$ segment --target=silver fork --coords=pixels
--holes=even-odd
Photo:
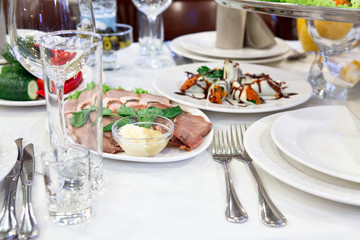
[[[232,181],[231,175],[229,169],[228,163],[232,160],[232,155],[230,147],[230,141],[228,131],[225,135],[223,131],[217,130],[219,131],[215,131],[213,139],[212,150],[213,159],[218,162],[222,164],[224,170],[226,183],[226,200],[227,198],[225,214],[227,221],[237,223],[245,222],[247,220],[248,216],[245,210],[239,200],[235,191]]]
[[[262,221],[266,226],[275,227],[280,227],[286,225],[287,221],[285,217],[277,208],[271,200],[267,193],[259,176],[257,172],[252,163],[252,159],[248,155],[245,149],[244,144],[244,138],[245,132],[247,128],[245,124],[243,124],[238,127],[235,125],[230,126],[232,139],[231,144],[234,154],[234,158],[238,159],[245,163],[249,167],[255,181],[255,184],[258,192],[260,216]]]

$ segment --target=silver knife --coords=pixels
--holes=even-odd
[[[349,89],[347,98],[346,103],[349,109],[356,115],[359,120],[360,118],[360,81],[353,86],[353,87]]]
[[[22,138],[18,138],[15,142],[18,148],[18,155],[17,160],[13,168],[10,172],[5,178],[5,197],[4,204],[0,213],[0,239],[13,239],[17,237],[18,233],[18,227],[15,210],[16,194],[18,179],[21,172],[23,159],[22,156]]]
[[[33,144],[29,144],[25,146],[23,153],[23,170],[21,173],[21,178],[23,193],[23,209],[21,218],[21,222],[18,239],[33,239],[37,237],[39,231],[38,230],[37,222],[33,211],[31,194],[32,192],[32,186],[34,174],[35,164],[34,151]]]

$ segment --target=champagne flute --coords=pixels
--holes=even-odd
[[[313,87],[315,96],[316,95],[322,98],[326,98],[342,100],[346,98],[348,89],[347,86],[340,85],[342,84],[333,80],[335,79],[327,76],[332,76],[331,68],[334,68],[333,64],[329,60],[332,56],[347,52],[349,51],[359,44],[360,34],[360,24],[340,22],[333,22],[307,19],[306,22],[309,34],[317,46],[318,50],[316,57],[313,62],[308,76],[308,80]]]
[[[158,16],[169,7],[173,0],[131,0],[137,9],[146,15],[148,22],[149,32],[149,36],[148,42],[154,44],[154,46],[150,48],[149,57],[140,59],[135,63],[144,68],[156,69],[172,65],[173,64],[171,60],[166,58],[162,58],[158,56],[156,56],[157,52],[158,45],[158,40],[156,36],[156,21]]]
[[[93,189],[97,189],[102,181],[101,159],[102,155],[102,65],[102,43],[100,35],[92,32],[72,30],[66,31],[62,30],[46,34],[40,37],[40,55],[42,60],[44,80],[48,83],[46,94],[50,135],[53,146],[75,142],[93,150],[91,154],[91,173]],[[83,74],[86,85],[74,94],[64,103],[64,97],[63,93],[65,80],[79,74]]]

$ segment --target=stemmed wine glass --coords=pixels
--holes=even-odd
[[[46,33],[63,30],[76,30],[79,23],[80,23],[81,28],[90,31],[95,31],[95,24],[93,18],[82,19],[77,15],[79,10],[78,6],[81,6],[81,12],[93,12],[92,9],[91,1],[87,0],[79,0],[79,5],[73,5],[69,3],[72,1],[64,0],[13,0],[9,2],[9,15],[8,28],[10,37],[10,41],[17,59],[29,72],[39,78],[43,78],[42,66],[41,63],[39,49],[39,40],[41,36]]]
[[[333,75],[331,68],[334,68],[334,63],[330,62],[330,58],[335,55],[341,54],[349,51],[359,44],[360,36],[360,24],[337,22],[332,22],[307,19],[306,22],[308,31],[310,36],[316,44],[319,49],[312,65],[308,76],[308,80],[313,87],[314,91],[314,94],[322,98],[325,98],[341,100],[345,99],[347,95],[347,86],[340,85],[341,83],[334,81],[334,77],[327,77]],[[336,28],[336,34],[332,33],[333,28]]]
[[[102,44],[101,37],[95,33],[95,23],[91,0],[80,0],[76,1],[62,0],[11,0],[9,4],[8,30],[13,51],[18,61],[33,75],[44,80],[44,85],[48,126],[50,134],[50,145],[54,147],[72,142],[81,144],[91,149],[91,172],[93,189],[100,187],[102,180],[102,102]],[[88,99],[72,108],[70,103],[79,102],[82,97],[77,95],[79,99],[69,100],[64,104],[64,86],[66,79],[81,75],[81,84],[75,89],[88,93]],[[85,119],[82,126],[71,124],[71,117],[77,112],[84,111],[87,107],[91,113],[91,119]]]
[[[137,61],[136,64],[144,68],[153,69],[161,68],[166,66],[170,66],[172,64],[171,60],[166,58],[162,58],[158,56],[156,56],[157,52],[156,48],[158,40],[156,37],[156,23],[157,17],[171,5],[172,0],[131,0],[137,9],[146,15],[148,22],[149,32],[150,38],[149,36],[148,42],[153,43],[155,45],[152,49],[150,46],[150,52],[148,58],[143,58]]]
[[[39,78],[45,80],[40,53],[40,37],[46,34],[57,31],[68,30],[76,30],[79,24],[82,29],[86,29],[90,31],[95,31],[94,22],[93,18],[80,19],[78,15],[79,7],[82,12],[92,12],[92,6],[90,1],[86,0],[79,0],[79,5],[73,5],[67,0],[14,0],[9,2],[9,20],[8,25],[11,44],[15,55],[17,59],[30,73]],[[66,131],[63,127],[62,117],[63,93],[64,83],[67,79],[57,77],[56,79],[52,78],[50,82],[44,81],[45,86],[44,88],[46,96],[49,91],[54,92],[52,85],[55,85],[58,95],[57,113],[53,112],[54,105],[51,101],[53,98],[46,97],[50,135],[50,141],[52,146],[63,143],[66,138]],[[73,77],[77,73],[73,72],[70,74],[63,75],[69,78]],[[51,120],[60,119],[57,123],[52,123]],[[62,80],[62,84],[58,83]],[[52,116],[56,114],[60,116]]]

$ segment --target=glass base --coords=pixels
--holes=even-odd
[[[135,65],[141,68],[146,69],[158,69],[172,66],[174,65],[174,61],[173,63],[172,59],[165,57],[158,56],[151,58],[152,57],[146,58],[142,58],[135,61]]]
[[[86,220],[90,218],[92,210],[91,207],[87,208],[87,209],[76,212],[61,212],[49,211],[49,215],[52,221],[56,223],[66,225],[70,225],[77,224]]]
[[[326,80],[323,73],[324,72],[318,71],[315,72],[311,70],[308,76],[308,82],[312,85],[313,89],[313,94],[323,99],[345,100],[347,96],[348,92],[348,88],[340,85],[337,85]]]

